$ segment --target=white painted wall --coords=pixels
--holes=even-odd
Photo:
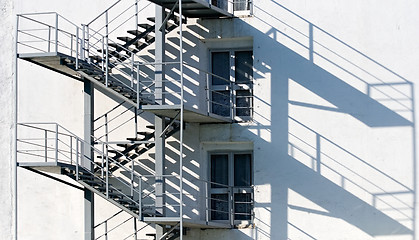
[[[419,50],[416,43],[419,32],[417,27],[419,4],[413,1],[398,2],[388,1],[374,2],[356,1],[335,3],[329,0],[297,2],[296,1],[255,1],[253,17],[233,19],[189,21],[186,37],[186,54],[201,68],[208,68],[208,50],[218,44],[216,39],[253,39],[255,111],[254,122],[229,125],[192,125],[185,131],[185,142],[193,151],[187,152],[185,161],[196,174],[205,179],[208,147],[233,142],[253,142],[255,197],[255,228],[228,230],[191,230],[185,238],[190,239],[403,239],[415,239],[416,220],[417,174],[415,114],[414,109],[416,92],[411,88],[417,83]],[[3,109],[0,114],[0,150],[4,155],[1,166],[0,194],[1,211],[0,232],[7,240],[13,236],[12,177],[12,125],[13,109],[12,74],[14,13],[39,11],[56,11],[77,23],[89,21],[113,1],[73,1],[71,6],[49,1],[1,1],[1,19],[6,19],[0,29],[4,34],[0,38],[5,54],[1,55],[0,74],[0,97]],[[81,193],[19,168],[19,239],[79,239],[83,231]],[[19,118],[25,121],[57,121],[78,134],[82,132],[82,85],[72,80],[24,62],[19,62],[21,81]],[[112,215],[115,209],[98,200],[99,210],[111,209],[98,213],[98,221]],[[188,203],[187,215],[202,219],[198,201]],[[104,103],[97,107],[97,114],[106,111],[106,107],[115,105],[100,95]],[[188,100],[200,108],[205,106],[205,100],[196,101],[192,95],[187,95]],[[203,87],[199,84],[192,93],[203,96]],[[220,47],[225,46],[226,42],[219,40]],[[210,43],[199,39],[215,39]]]

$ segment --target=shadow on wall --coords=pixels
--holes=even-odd
[[[270,184],[271,195],[269,202],[256,202],[256,237],[262,239],[323,239],[315,229],[323,229],[323,234],[332,239],[342,238],[338,231],[309,220],[291,218],[290,213],[300,216],[308,216],[300,213],[322,216],[343,221],[371,237],[382,236],[406,236],[410,239],[415,237],[415,203],[416,186],[414,181],[416,177],[415,132],[413,84],[394,72],[291,11],[278,3],[271,1],[263,7],[269,8],[269,12],[255,5],[254,21],[262,25],[261,29],[269,29],[264,32],[254,28],[240,19],[234,19],[246,34],[254,36],[255,60],[255,105],[264,106],[271,108],[271,119],[255,108],[255,124],[250,129],[258,139],[265,139],[264,143],[257,143],[261,149],[270,149],[269,157],[279,156],[265,163],[255,154],[255,186]],[[296,107],[301,112],[315,113],[316,120],[329,121],[330,113],[345,115],[354,124],[336,128],[337,132],[347,132],[347,127],[361,133],[364,128],[378,135],[389,132],[406,144],[403,148],[387,144],[394,140],[369,142],[367,146],[373,146],[375,151],[385,142],[383,153],[394,151],[396,157],[368,155],[366,160],[365,153],[350,149],[355,139],[332,139],[322,128],[316,129],[316,125],[311,123],[311,116],[298,114]],[[270,76],[271,101],[264,99],[263,93],[257,93],[257,84],[267,84],[264,76]],[[316,97],[317,101],[305,101],[304,96],[294,99],[293,84]],[[316,208],[295,205],[292,201],[296,195],[310,201]],[[216,20],[201,20],[201,27],[208,29]],[[403,166],[391,167],[397,162],[404,162]],[[271,137],[262,136],[261,131],[267,131]]]

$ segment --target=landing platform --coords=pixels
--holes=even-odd
[[[217,115],[208,113],[207,114],[199,112],[198,110],[188,106],[184,106],[184,122],[201,123],[226,123],[231,122],[231,119]],[[153,113],[157,115],[171,118],[175,118],[180,110],[181,106],[179,105],[143,105],[142,110]],[[179,119],[179,116],[176,117]]]
[[[64,59],[70,59],[75,61],[75,58],[58,52],[50,52],[46,53],[32,53],[18,54],[18,58],[21,59],[25,60],[46,68],[51,70],[65,75],[76,79],[81,81],[82,80],[80,74],[76,71],[63,64]]]
[[[183,226],[186,227],[192,228],[211,229],[230,229],[231,227],[229,224],[225,223],[209,221],[207,222],[205,221],[188,219],[184,218],[183,221]],[[151,223],[161,224],[174,226],[174,225],[178,224],[180,219],[177,217],[144,217],[144,222]]]
[[[61,174],[61,168],[65,167],[74,168],[74,165],[58,162],[19,162],[18,161],[17,166],[25,168],[31,168],[39,171],[46,172],[50,173]]]
[[[192,18],[218,18],[223,17],[230,18],[234,15],[221,8],[211,4],[204,0],[182,0],[182,13],[185,17]],[[175,4],[176,4],[177,0],[149,0],[155,3],[168,9],[172,9]],[[176,6],[175,10],[177,13],[180,9]],[[224,0],[225,3],[227,7],[228,0]],[[215,1],[218,2],[220,1]]]

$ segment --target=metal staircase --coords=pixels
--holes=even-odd
[[[111,97],[122,100],[138,110],[147,111],[168,119],[159,137],[155,131],[146,132],[138,131],[135,136],[122,141],[113,142],[92,136],[93,142],[85,141],[56,123],[18,123],[17,151],[19,156],[18,166],[46,172],[58,172],[76,181],[85,188],[103,198],[134,217],[146,222],[172,226],[158,239],[181,239],[185,232],[185,227],[210,228],[231,228],[231,223],[216,223],[209,220],[211,209],[207,206],[205,212],[206,216],[204,221],[189,221],[183,218],[183,136],[184,122],[231,122],[231,119],[201,111],[185,106],[183,93],[184,89],[183,68],[185,64],[182,57],[182,24],[186,24],[186,17],[199,17],[224,18],[234,17],[229,4],[220,4],[218,0],[211,4],[202,0],[150,0],[166,9],[166,17],[161,24],[161,28],[157,29],[154,16],[147,18],[148,23],[138,23],[138,15],[151,4],[141,7],[138,0],[113,18],[109,18],[110,12],[124,0],[119,0],[88,24],[79,27],[57,13],[18,14],[17,57],[81,81],[87,80],[93,83],[96,89]],[[179,132],[179,172],[171,175],[139,174],[136,168],[141,168],[140,157],[156,146],[156,137],[168,138]],[[155,31],[163,31],[169,33],[179,27],[179,62],[148,62],[141,58],[141,52],[151,48],[156,39]],[[177,88],[162,92],[155,86],[162,83],[146,74],[140,67],[155,68],[162,65],[176,65],[180,72],[179,79],[163,80],[167,82],[172,81]],[[179,187],[178,192],[169,194],[178,195],[178,204],[173,205],[175,215],[163,214],[156,207],[158,185],[169,180]],[[172,95],[177,102],[166,103],[156,99],[162,95]],[[201,190],[201,196],[196,196],[210,202],[207,190]],[[201,179],[194,179],[207,189],[210,183]],[[127,16],[128,20],[117,23],[121,16]],[[149,130],[155,126],[147,126]],[[39,136],[34,138],[26,136]]]

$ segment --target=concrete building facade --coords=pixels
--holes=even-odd
[[[68,4],[45,0],[36,2],[1,1],[1,31],[0,97],[3,109],[0,113],[0,145],[3,155],[0,171],[0,231],[3,239],[154,239],[154,234],[167,239],[166,231],[181,232],[183,239],[410,239],[417,239],[417,188],[415,86],[419,72],[419,49],[416,43],[419,4],[415,1],[399,2],[387,1],[375,2],[293,1],[211,2],[204,17],[184,9],[190,15],[180,29],[178,9],[167,22],[168,31],[158,31],[159,22],[164,25],[165,14],[159,15],[159,6],[149,1],[73,1]],[[131,197],[136,201],[144,200],[138,213],[114,197],[113,203],[95,191],[94,204],[87,203],[89,188],[78,175],[74,181],[60,169],[81,170],[61,165],[48,169],[36,167],[15,167],[15,161],[26,163],[54,162],[54,127],[35,125],[41,122],[58,124],[80,140],[58,143],[62,146],[74,144],[68,149],[87,148],[83,154],[70,152],[72,166],[79,156],[91,171],[86,151],[101,164],[95,176],[104,178],[105,171],[120,180],[110,180],[113,187],[129,191],[131,185],[141,190],[139,198],[131,188]],[[23,29],[26,17],[46,24],[38,48],[47,53],[54,52],[54,40],[66,36],[75,36],[56,51],[79,59],[77,64],[96,64],[103,73],[105,64],[117,64],[103,57],[106,45],[110,46],[107,54],[134,53],[129,57],[117,57],[119,66],[109,70],[109,81],[119,79],[135,89],[136,84],[143,86],[141,105],[136,97],[119,96],[116,89],[107,90],[86,71],[86,75],[69,67],[72,63],[59,62],[80,75],[66,74],[25,54],[40,53],[27,45],[39,44],[30,37],[28,30],[36,31],[36,24]],[[118,39],[142,22],[152,25],[151,16],[158,28],[149,33],[153,40],[145,38],[144,46],[123,46],[132,39]],[[105,151],[113,158],[130,144],[143,144],[145,150],[127,151],[122,158],[135,159],[110,172],[103,164]],[[55,32],[55,17],[24,15],[17,26],[16,14],[54,12],[62,16],[60,32]],[[16,122],[41,128],[45,135],[18,129],[17,138],[23,141],[15,146]],[[23,143],[28,137],[41,139],[40,148],[28,148]],[[96,137],[91,142],[97,151],[81,143],[91,141],[90,132]],[[64,158],[68,150],[57,151],[57,159]],[[83,32],[92,38],[82,44]],[[122,11],[125,18],[111,22]],[[154,104],[145,104],[148,93]],[[184,102],[183,108],[167,107],[179,105],[179,100]],[[83,31],[83,24],[90,26],[89,32]],[[107,25],[104,13],[107,8],[109,14]],[[155,108],[154,102],[166,107]],[[112,42],[121,45],[111,49]],[[18,53],[23,54],[16,58],[16,40]]]

